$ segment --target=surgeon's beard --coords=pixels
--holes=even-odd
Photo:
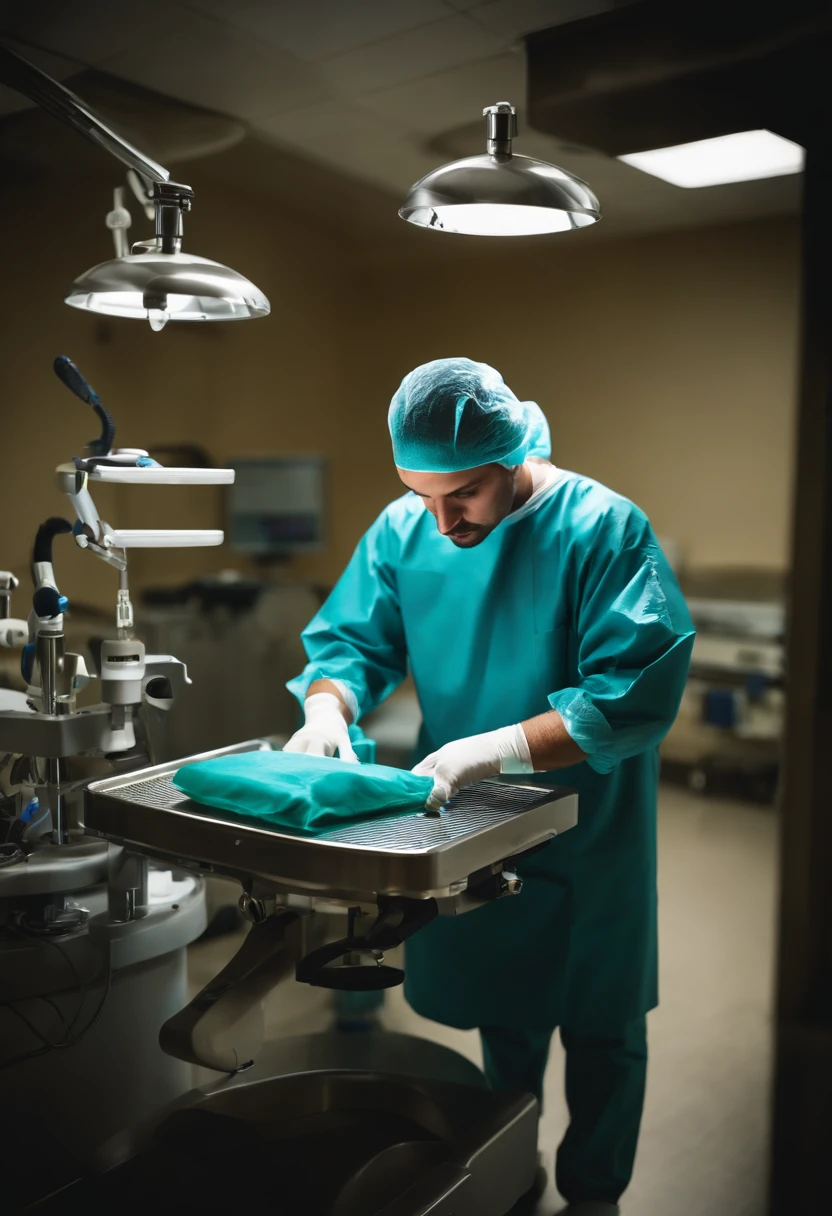
[[[486,539],[498,524],[489,525],[473,524],[467,524],[464,529],[460,528],[457,534],[453,532],[446,534],[448,539],[458,548],[465,549],[476,547]]]
[[[450,532],[445,534],[457,548],[466,549],[477,547],[511,514],[528,500],[533,490],[531,473],[526,466],[517,466],[506,470],[507,476],[498,506],[499,516],[493,523],[474,523],[464,520]]]

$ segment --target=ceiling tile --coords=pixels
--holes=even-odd
[[[493,56],[503,49],[500,39],[462,14],[456,14],[444,20],[382,40],[321,62],[317,66],[334,88],[348,96],[355,96],[434,74],[448,68]]]
[[[447,16],[450,8],[444,0],[237,0],[233,5],[227,0],[183,0],[190,6],[213,15],[291,53],[301,60],[313,60],[348,50]]]
[[[509,52],[499,56],[460,66],[432,76],[361,96],[356,99],[361,106],[399,124],[404,129],[428,138],[463,125],[480,121],[483,141],[485,128],[482,112],[484,107],[501,100],[508,100],[520,107],[524,102],[526,87],[526,67],[524,55]],[[481,149],[471,146],[471,155]]]
[[[172,34],[161,34],[158,39],[145,41],[134,49],[104,61],[99,66],[117,75],[177,98],[252,121],[286,107],[299,107],[320,100],[329,93],[316,77],[315,71],[274,47],[267,46],[250,35],[214,21],[191,14],[187,28]]]
[[[488,0],[471,15],[474,19],[506,39],[514,39],[531,32],[592,16],[597,13],[615,8],[615,0]]]
[[[0,31],[4,36],[12,35],[46,49],[74,58],[88,65],[96,64],[101,60],[128,50],[138,44],[146,45],[150,31],[161,29],[170,34],[189,21],[190,14],[173,3],[165,3],[161,0],[145,0],[135,5],[118,5],[118,12],[111,0],[43,0],[20,2],[4,4]]]
[[[354,105],[343,103],[336,107],[327,104],[310,107],[287,114],[277,115],[258,125],[257,132],[261,137],[300,151],[306,157],[334,167],[350,176],[372,182],[400,194],[433,167],[433,161],[403,136],[396,127]]]

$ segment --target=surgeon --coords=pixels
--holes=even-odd
[[[407,375],[390,403],[388,422],[395,464],[406,493],[387,507],[362,539],[334,591],[302,635],[309,665],[289,686],[305,706],[305,722],[286,750],[354,759],[347,729],[392,693],[411,669],[423,717],[416,769],[434,780],[429,806],[441,808],[465,785],[498,774],[549,774],[579,793],[579,825],[522,864],[523,892],[461,917],[437,919],[407,943],[406,997],[417,1013],[447,1025],[481,1032],[487,1078],[493,1087],[541,1094],[551,1037],[558,1027],[566,1058],[565,1092],[571,1121],[557,1154],[556,1183],[573,1216],[612,1214],[631,1178],[644,1099],[647,1058],[645,1014],[657,1004],[656,844],[658,745],[674,721],[685,683],[695,633],[681,592],[643,512],[629,501],[592,480],[552,465],[549,426],[537,403],[519,401],[493,367],[464,358],[446,358],[422,365]]]

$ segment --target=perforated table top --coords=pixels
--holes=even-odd
[[[179,865],[196,866],[240,877],[254,877],[278,890],[340,898],[400,894],[418,897],[450,895],[464,888],[470,875],[544,843],[574,825],[577,819],[577,796],[561,788],[495,780],[477,783],[458,793],[436,818],[423,813],[396,813],[336,826],[313,837],[297,836],[256,820],[208,808],[186,797],[172,785],[172,775],[184,765],[216,755],[256,749],[263,744],[255,739],[239,746],[93,783],[87,791],[85,822],[87,830]]]

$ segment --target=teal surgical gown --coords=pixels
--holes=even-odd
[[[677,714],[695,634],[683,597],[644,514],[629,501],[587,478],[565,472],[540,495],[539,505],[510,516],[474,549],[459,549],[438,533],[433,517],[413,493],[394,501],[366,533],[334,591],[302,636],[310,663],[289,686],[300,699],[316,678],[340,679],[353,691],[363,716],[382,702],[411,670],[423,717],[418,754],[424,755],[449,741],[512,724],[555,708],[588,759],[549,778],[579,793],[579,824],[521,865],[523,892],[459,917],[439,919],[410,939],[406,963],[406,995],[421,1015],[457,1027],[500,1026],[538,1032],[561,1026],[603,1033],[635,1020],[657,1004],[656,811],[659,743]]]

